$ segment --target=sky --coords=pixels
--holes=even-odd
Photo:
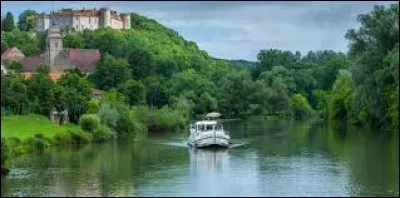
[[[217,58],[232,59],[256,60],[256,56],[261,49],[273,49],[299,51],[304,54],[311,50],[330,50],[346,52],[348,48],[348,42],[344,37],[347,30],[351,28],[358,28],[360,24],[355,20],[359,14],[367,13],[373,10],[374,5],[389,5],[397,1],[313,1],[304,1],[300,2],[280,1],[273,2],[269,1],[219,1],[180,1],[88,1],[54,1],[55,10],[63,8],[77,8],[75,9],[108,7],[119,12],[134,12],[156,20],[163,25],[176,31],[187,40],[196,42],[200,49],[205,50],[210,55]],[[53,6],[51,1],[1,1],[1,15],[5,16],[6,11],[12,12],[16,20],[23,10],[32,9],[38,12],[49,12]]]

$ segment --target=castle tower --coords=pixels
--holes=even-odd
[[[131,29],[131,20],[130,13],[125,13],[127,14],[122,14],[120,15],[122,19],[123,23],[123,29]]]
[[[63,50],[63,43],[61,34],[59,29],[53,26],[48,30],[47,34],[46,45],[46,50],[45,63],[51,67],[56,63],[56,58],[59,53]]]
[[[102,24],[104,28],[109,27],[111,26],[110,22],[111,24],[111,12],[109,8],[101,8],[100,11],[100,18],[103,23],[104,24]]]

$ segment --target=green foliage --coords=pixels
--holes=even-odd
[[[121,93],[116,90],[118,89],[110,89],[110,90],[104,93],[101,99],[102,104],[103,103],[105,102],[113,106],[113,107],[117,106],[121,104],[125,104],[125,101],[127,101],[126,97]]]
[[[21,31],[18,29],[12,29],[14,30],[3,32],[2,31],[1,39],[2,47],[2,51],[4,47],[4,50],[10,47],[16,47],[26,56],[39,55],[41,52],[41,48],[43,44],[44,47],[44,42],[43,38],[39,35],[35,36],[30,32]]]
[[[86,104],[86,113],[89,114],[97,114],[99,111],[100,106],[99,101],[98,99],[93,99],[89,100]]]
[[[240,113],[246,112],[249,107],[249,101],[251,97],[251,93],[255,93],[252,90],[253,85],[251,84],[253,83],[249,72],[244,70],[239,72],[233,72],[229,73],[226,77],[222,78],[218,84],[218,96],[217,94],[218,102],[218,108],[224,116],[229,117],[240,115]]]
[[[133,79],[140,80],[145,78],[153,73],[154,65],[154,58],[152,54],[145,50],[141,48],[137,48],[137,49],[132,50],[129,56],[128,60],[129,66],[131,70]]]
[[[120,115],[117,121],[116,122],[116,126],[115,128],[118,133],[123,136],[126,135],[134,135],[138,136],[142,135],[146,133],[146,129],[145,125],[136,118],[127,108],[124,108],[119,110]]]
[[[14,113],[19,114],[23,114],[25,111],[25,109],[28,105],[28,99],[27,94],[28,88],[24,82],[23,79],[18,76],[13,75],[9,75],[5,76],[1,75],[1,103],[2,107],[6,107],[11,109]]]
[[[353,97],[352,86],[352,77],[350,72],[345,70],[341,70],[333,86],[332,91],[329,98],[328,105],[328,112],[330,120],[339,123],[340,125],[347,124],[350,118],[352,118],[350,115],[352,101]]]
[[[136,107],[131,110],[134,116],[139,120],[145,124],[150,132],[162,132],[179,130],[183,130],[188,122],[188,118],[183,115],[186,115],[180,111],[182,110],[177,109],[173,109],[166,107],[161,108],[163,109],[151,109],[140,107]]]
[[[49,116],[53,106],[52,102],[53,90],[55,85],[53,81],[54,80],[51,80],[47,74],[40,73],[36,73],[33,77],[27,80],[28,87],[27,91],[27,95],[31,102],[37,104],[39,108],[36,113],[38,113],[42,115]]]
[[[146,89],[146,103],[150,106],[155,106],[159,108],[163,106],[168,104],[169,100],[168,90],[167,89],[165,85],[166,84],[163,84],[161,79],[160,79],[155,76],[150,76],[144,80],[145,85]]]
[[[11,70],[16,73],[20,73],[22,70],[22,64],[16,61],[5,61],[5,65],[7,69]]]
[[[357,30],[352,29],[347,32],[346,37],[350,42],[350,48],[349,53],[354,62],[352,69],[353,73],[353,82],[355,91],[354,102],[356,105],[353,114],[360,119],[363,124],[375,128],[387,129],[393,125],[394,120],[390,118],[390,108],[392,102],[395,101],[390,99],[391,92],[398,86],[398,71],[398,58],[399,38],[398,19],[399,15],[398,10],[398,4],[394,4],[387,8],[380,6],[376,6],[372,12],[359,15],[357,19],[361,24],[361,27]]]
[[[69,72],[62,77],[58,80],[58,84],[64,88],[63,96],[61,101],[64,101],[65,106],[68,110],[70,121],[77,124],[81,115],[85,112],[85,107],[86,103],[90,100],[93,86],[86,78],[82,77],[77,74],[73,72]]]
[[[103,124],[111,128],[116,128],[118,118],[120,114],[119,113],[117,109],[109,104],[110,103],[101,103],[98,115],[101,121],[101,124]]]
[[[23,11],[19,16],[18,24],[18,28],[23,31],[32,31],[36,27],[37,19],[38,14],[33,10],[28,10],[30,9]]]
[[[11,12],[7,12],[3,22],[4,23],[3,27],[4,25],[4,31],[11,31],[15,29],[14,17],[13,16]]]
[[[100,118],[95,114],[85,114],[81,116],[80,119],[79,123],[81,128],[82,129],[88,132],[92,132],[92,133],[99,127],[100,123]]]
[[[297,120],[302,120],[300,119],[308,118],[312,115],[313,111],[307,100],[303,95],[299,94],[294,94],[291,99],[291,103],[292,117]]]
[[[110,138],[112,135],[111,131],[107,126],[101,125],[99,125],[101,126],[94,131],[93,140],[97,142],[101,142],[106,140]]]
[[[145,102],[146,93],[145,92],[145,88],[143,84],[139,81],[139,82],[132,79],[127,81],[119,87],[119,92],[124,94],[127,100],[127,103],[131,105],[144,104]]]
[[[85,41],[83,37],[78,34],[74,33],[75,34],[68,34],[64,37],[63,42],[64,48],[76,48],[81,49],[85,48]]]
[[[121,58],[115,58],[108,54],[104,54],[101,61],[98,65],[94,73],[90,75],[90,77],[91,81],[95,84],[96,88],[103,90],[108,90],[112,88],[116,88],[119,85],[125,82],[131,78],[130,70],[129,70],[127,61]]]

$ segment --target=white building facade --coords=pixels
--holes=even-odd
[[[45,31],[49,28],[53,21],[56,26],[61,29],[73,29],[77,31],[81,31],[86,29],[93,30],[104,27],[109,27],[113,29],[131,29],[131,21],[129,13],[119,14],[115,11],[113,11],[108,8],[102,8],[99,10],[94,9],[88,10],[83,9],[81,10],[64,10],[57,12],[53,14],[47,14],[43,13],[39,15],[36,28],[36,31],[41,32]]]

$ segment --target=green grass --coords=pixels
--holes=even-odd
[[[15,137],[21,140],[25,140],[32,137],[36,134],[43,134],[43,136],[49,138],[53,138],[54,135],[59,134],[64,134],[69,131],[80,131],[79,125],[70,124],[64,125],[59,125],[53,122],[46,117],[42,115],[31,114],[29,115],[21,115],[5,116],[1,118],[1,137],[8,138]]]

